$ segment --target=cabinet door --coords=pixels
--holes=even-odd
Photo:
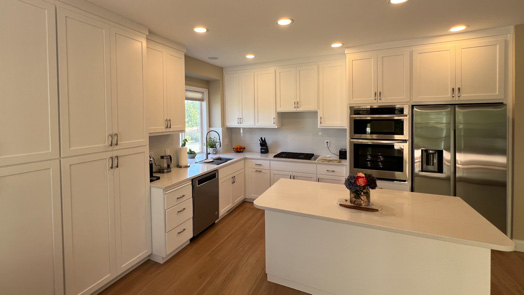
[[[240,74],[240,82],[241,88],[240,86],[241,104],[241,122],[240,120],[241,125],[253,126],[255,118],[254,113],[255,115],[254,84],[254,72],[246,72]]]
[[[427,102],[449,100],[453,100],[456,94],[455,83],[455,47],[450,45],[436,47],[422,48],[413,50],[413,101]]]
[[[308,181],[312,181],[315,182],[316,180],[316,176],[315,174],[305,173],[301,173],[293,172],[293,179],[298,180]]]
[[[282,68],[276,70],[276,91],[277,107],[277,111],[295,111],[295,103],[297,100],[297,77],[296,70],[293,66],[293,68]]]
[[[348,103],[346,96],[346,77],[345,60],[339,60],[339,61],[320,63],[319,73],[320,88],[319,107],[319,127],[340,127],[345,128],[347,124]]]
[[[345,180],[345,177],[339,176],[327,176],[319,175],[317,178],[317,182],[325,183],[340,184],[344,184]]]
[[[116,270],[115,260],[114,215],[114,204],[113,171],[111,167],[112,152],[108,152],[62,159],[62,201],[63,205],[65,285],[67,294],[90,294],[114,278]]]
[[[255,126],[264,127],[276,127],[276,120],[275,75],[274,68],[269,70],[261,71],[255,71]]]
[[[310,65],[312,66],[297,67],[298,93],[298,109],[301,111],[314,111],[318,110],[318,65]]]
[[[240,87],[240,77],[238,73],[228,74],[224,75],[225,99],[226,126],[231,127],[238,126],[240,123],[241,112]]]
[[[138,148],[117,152],[115,158],[114,180],[115,194],[115,223],[116,245],[116,260],[117,274],[120,274],[147,256],[151,253],[150,228],[149,191],[147,157],[145,148]]]
[[[112,107],[113,133],[116,133],[115,144],[117,148],[126,148],[146,145],[146,121],[144,91],[144,57],[146,45],[145,36],[127,31],[112,28],[112,100],[113,102]]]
[[[240,170],[233,175],[232,192],[232,202],[233,204],[237,204],[245,199],[245,183],[244,170]]]
[[[279,171],[271,171],[271,185],[274,185],[278,180],[282,178],[286,179],[290,179],[292,178],[292,174],[291,172]]]
[[[0,251],[2,256],[0,266],[0,289],[2,294],[64,294],[63,283],[62,239],[60,192],[60,181],[59,160],[0,168],[0,234],[2,238],[0,245]]]
[[[149,133],[162,132],[166,131],[167,123],[166,121],[167,117],[167,107],[164,97],[165,99],[165,64],[166,54],[164,50],[155,43],[148,40],[147,55],[146,80],[146,97],[148,113],[148,117],[147,120]]]
[[[2,94],[0,101],[0,166],[51,159],[59,157],[57,75],[56,44],[55,11],[54,6],[42,1],[24,1],[8,0],[2,2],[0,13],[2,24],[0,28],[0,35],[5,46],[1,48],[0,61],[3,69],[0,79],[0,87]]]
[[[232,206],[233,201],[232,196],[233,191],[232,182],[232,177],[227,177],[222,179],[221,178],[219,185],[219,217],[222,217]]]
[[[376,101],[378,95],[377,92],[377,54],[373,52],[374,53],[353,54],[347,56],[347,66],[349,97],[350,103],[371,103]]]
[[[170,120],[170,126],[169,131],[185,131],[185,75],[184,54],[174,50],[168,50],[166,57],[166,97],[168,112],[167,120]]]
[[[110,34],[108,25],[104,23],[58,7],[57,12],[59,77],[61,150],[62,156],[68,156],[109,150],[111,140],[110,135],[112,133],[111,108],[110,46]]]
[[[457,98],[463,100],[486,99],[503,99],[505,91],[504,75],[505,71],[504,65],[505,61],[505,40],[496,40],[494,41],[480,41],[460,44],[456,46]]]
[[[247,179],[247,198],[253,200],[255,199],[268,189],[271,185],[271,182],[269,170],[263,169],[249,169]]]
[[[408,102],[410,99],[410,94],[411,90],[410,85],[410,81],[411,77],[410,72],[410,52],[406,49],[395,49],[391,50],[386,50],[378,52],[378,102]]]

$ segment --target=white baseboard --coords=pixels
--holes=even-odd
[[[515,250],[520,252],[524,252],[524,241],[522,240],[518,240],[514,239],[513,241],[514,241],[516,245],[516,249]]]

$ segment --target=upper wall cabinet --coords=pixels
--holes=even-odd
[[[0,101],[0,166],[59,158],[59,149],[57,77],[55,12],[54,6],[42,1],[27,1],[3,0],[0,11],[0,18],[3,24],[0,28],[0,34],[4,43],[1,50],[0,61],[2,65],[2,72],[0,80],[0,87],[2,94]]]
[[[351,54],[347,55],[347,64],[349,99],[350,103],[356,104],[361,103],[382,103],[405,102],[410,101],[410,53],[408,49],[391,49],[355,54]]]
[[[345,128],[347,123],[347,106],[348,102],[346,92],[346,60],[338,60],[336,61],[323,62],[319,64],[319,109],[318,113],[319,119],[319,127],[338,127]]]
[[[420,48],[413,51],[413,101],[418,102],[451,101],[462,101],[504,99],[505,95],[505,40],[479,40],[478,41],[455,43],[442,46]]]
[[[275,70],[272,68],[261,69],[238,72],[225,73],[224,77],[225,97],[226,127],[270,127],[268,128],[277,127],[277,122],[275,106]]]
[[[124,148],[146,145],[144,89],[144,72],[145,36],[139,33],[114,27],[93,17],[89,17],[58,7],[58,50],[60,93],[61,140],[62,156],[69,156],[87,153],[107,151],[116,148]]]
[[[184,53],[180,51],[150,40],[148,40],[147,49],[147,69],[146,73],[147,89],[146,96],[148,104],[148,125],[150,134],[156,133],[179,132],[185,130],[185,76]]]
[[[276,71],[276,88],[277,112],[303,111],[318,111],[318,65],[315,64],[309,65],[279,68]]]

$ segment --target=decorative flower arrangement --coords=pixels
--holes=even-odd
[[[345,185],[347,189],[351,192],[350,201],[351,204],[362,206],[370,206],[370,189],[376,189],[377,187],[376,178],[371,174],[358,173],[355,175],[349,175],[345,180]]]

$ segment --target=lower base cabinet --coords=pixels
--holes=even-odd
[[[248,171],[247,181],[247,185],[246,189],[247,193],[246,199],[254,200],[264,192],[271,186],[271,175],[269,170],[265,169],[258,169],[250,168]]]
[[[152,233],[152,252],[151,259],[159,263],[164,263],[186,245],[193,236],[193,209],[192,188],[191,181],[163,189],[154,187],[151,190]]]
[[[0,268],[0,294],[40,294],[44,295],[59,294],[64,294],[63,281],[62,236],[62,229],[60,195],[60,179],[59,160],[41,162],[0,168],[0,251],[1,255]]]
[[[245,199],[244,160],[225,167],[219,170],[219,218],[223,217],[229,210],[239,203]]]
[[[149,184],[147,180],[148,172],[146,147],[74,157],[62,159],[62,195],[64,230],[64,257],[66,294],[91,294],[146,257],[151,253],[150,229]]]

